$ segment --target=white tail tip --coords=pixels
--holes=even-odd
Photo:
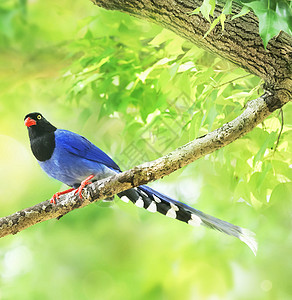
[[[256,256],[257,251],[258,247],[257,242],[255,238],[255,233],[247,229],[243,228],[241,228],[241,232],[238,238],[246,244],[247,244],[250,249],[251,249],[255,256]]]

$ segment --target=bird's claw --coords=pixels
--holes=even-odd
[[[55,204],[56,204],[56,200],[60,199],[59,198],[59,192],[58,192],[54,194],[50,200],[50,203]]]
[[[67,189],[67,190],[55,193],[50,200],[50,203],[55,204],[56,204],[56,200],[58,200],[60,196],[61,195],[66,194],[74,190],[74,188],[69,188],[71,189]]]
[[[82,191],[85,186],[92,183],[90,180],[94,177],[94,175],[90,175],[90,176],[86,178],[86,179],[81,182],[80,186],[76,189],[74,194],[78,194],[77,193],[79,194],[79,198],[82,198]]]
[[[86,178],[86,179],[82,181],[79,187],[80,188],[75,189],[73,188],[67,189],[67,190],[55,193],[50,200],[50,203],[55,204],[56,204],[56,200],[58,200],[60,196],[61,195],[66,194],[74,190],[75,190],[74,194],[76,194],[78,193],[80,198],[82,198],[82,191],[85,186],[93,182],[89,181],[94,177],[94,175],[90,175],[90,176]]]

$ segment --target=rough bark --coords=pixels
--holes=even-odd
[[[60,217],[74,209],[83,207],[92,202],[107,198],[122,191],[163,177],[207,154],[223,147],[249,132],[266,118],[276,109],[281,107],[291,99],[292,81],[291,75],[292,61],[292,38],[285,33],[281,33],[270,41],[266,51],[258,34],[258,23],[256,17],[251,13],[241,18],[233,20],[227,19],[225,23],[225,31],[222,32],[221,26],[217,26],[207,37],[203,38],[210,25],[201,15],[189,15],[195,8],[201,5],[201,1],[189,0],[94,0],[94,3],[104,8],[118,10],[158,23],[170,29],[194,43],[231,61],[250,72],[264,79],[267,91],[257,99],[248,103],[243,113],[235,119],[212,132],[189,143],[154,161],[143,164],[123,173],[91,184],[83,192],[84,199],[80,200],[77,196],[70,194],[61,197],[57,205],[53,205],[46,201],[8,216],[0,219],[0,237],[16,233],[39,222]],[[222,6],[218,5],[215,12],[215,17],[220,13]],[[239,7],[234,5],[234,12],[239,12]]]

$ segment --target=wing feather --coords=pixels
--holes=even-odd
[[[104,152],[84,137],[70,131],[59,129],[57,129],[55,133],[56,143],[62,145],[63,149],[64,149],[71,154],[75,156],[103,164],[108,167],[115,170],[121,171],[118,165]]]

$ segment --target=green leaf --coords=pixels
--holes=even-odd
[[[251,10],[246,6],[243,6],[240,12],[232,17],[231,20],[233,20],[246,14]]]
[[[202,7],[198,7],[189,14],[191,15],[198,14],[200,12],[201,8]]]
[[[211,22],[209,16],[209,15],[213,16],[214,11],[216,3],[216,1],[214,0],[204,0],[204,1],[201,6],[201,8],[200,10],[203,16],[210,22]]]
[[[224,30],[224,23],[226,19],[226,15],[222,13],[220,16],[220,21],[222,29],[223,32]]]
[[[273,147],[275,142],[277,138],[277,131],[276,133],[275,131],[268,135],[268,136],[262,145],[260,149],[256,155],[255,154],[254,160],[254,164],[258,161],[262,159],[264,157],[266,150],[266,149],[271,148]]]
[[[226,14],[231,14],[232,10],[232,1],[234,0],[227,0],[223,8],[222,13],[223,14],[228,15]]]
[[[281,22],[282,30],[291,35],[292,35],[292,1],[290,1],[290,3],[289,7],[286,1],[278,1],[280,2],[276,3],[276,12],[278,16],[278,21],[280,21]]]
[[[205,37],[211,32],[221,19],[221,15],[214,20],[213,21],[211,24],[209,29],[205,34],[203,38],[207,38]]]
[[[288,183],[281,183],[279,184],[274,188],[270,198],[270,201],[272,204],[275,203],[279,201],[284,201],[286,202],[289,198],[291,201],[292,189],[292,183],[290,182],[286,182]]]
[[[175,34],[170,31],[166,29],[164,29],[157,35],[156,35],[154,39],[149,42],[149,45],[155,46],[159,46],[163,43],[172,39],[175,37]]]
[[[275,8],[271,5],[270,0],[266,0],[262,1],[255,1],[244,4],[251,8],[259,19],[259,33],[263,41],[264,46],[266,47],[270,39],[277,35],[281,30],[285,31],[291,35],[291,20],[291,8],[283,1],[277,3]]]
[[[89,25],[91,25],[89,24],[93,22],[98,18],[95,16],[89,16],[87,17],[86,17],[80,20],[78,20],[77,25],[77,30],[79,30]]]

